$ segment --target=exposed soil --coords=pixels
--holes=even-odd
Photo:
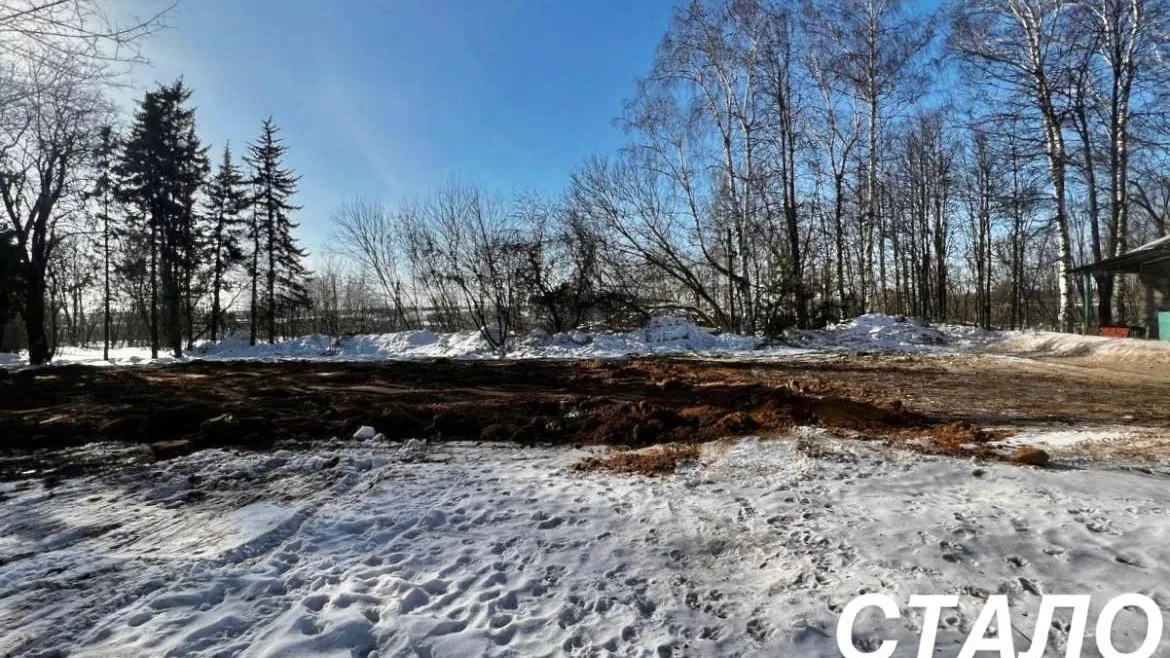
[[[606,470],[624,474],[661,475],[673,473],[681,463],[697,460],[701,454],[699,444],[690,444],[668,444],[639,451],[617,450],[604,455],[587,457],[576,464],[575,469],[584,471],[597,470]]]
[[[688,444],[748,433],[776,433],[796,425],[818,425],[840,435],[899,442],[928,453],[997,457],[983,447],[1000,426],[1102,423],[1170,427],[1170,377],[1155,373],[1137,377],[1122,371],[1019,359],[872,355],[846,355],[762,362],[641,359],[614,361],[537,361],[336,363],[304,362],[201,362],[155,367],[103,368],[68,366],[0,374],[0,447],[8,456],[0,462],[0,478],[35,468],[36,452],[97,441],[116,441],[150,445],[149,456],[160,459],[209,446],[270,447],[275,440],[314,441],[350,437],[360,425],[372,425],[389,439],[471,440],[606,445],[634,448],[663,443]]]

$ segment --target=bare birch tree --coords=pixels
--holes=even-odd
[[[1052,221],[1057,236],[1059,291],[1058,324],[1066,330],[1071,330],[1073,323],[1074,298],[1070,272],[1072,268],[1072,249],[1068,210],[1067,179],[1068,157],[1064,132],[1067,115],[1056,86],[1068,76],[1068,68],[1074,61],[1069,35],[1072,4],[1067,0],[974,0],[963,4],[952,32],[950,46],[959,56],[980,75],[1002,87],[1004,91],[1026,100],[1027,104],[1039,117],[1048,165],[1051,189]]]

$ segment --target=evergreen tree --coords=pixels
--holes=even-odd
[[[176,356],[181,356],[184,325],[191,336],[194,290],[192,284],[197,266],[200,241],[194,206],[197,192],[204,182],[208,169],[206,153],[195,132],[194,109],[187,105],[191,92],[180,80],[147,93],[138,110],[123,148],[118,170],[122,180],[121,197],[140,211],[129,224],[131,236],[148,250],[151,287],[150,312],[152,355],[157,357],[160,342],[159,307],[161,301],[166,342]]]
[[[301,260],[308,254],[297,245],[293,232],[299,225],[290,219],[290,213],[302,209],[290,203],[300,177],[282,166],[287,149],[277,135],[279,129],[269,117],[264,121],[258,141],[249,145],[247,160],[253,170],[253,213],[249,230],[253,248],[251,268],[252,283],[251,342],[255,343],[258,332],[258,320],[262,314],[267,326],[267,336],[270,343],[276,342],[276,321],[279,310],[291,311],[310,305],[304,279],[309,275]],[[263,308],[259,307],[258,290],[261,273],[265,284]]]
[[[248,183],[243,174],[233,161],[229,145],[225,147],[222,160],[216,174],[209,182],[207,189],[206,212],[209,259],[211,266],[211,284],[212,306],[210,322],[211,341],[217,340],[223,323],[223,311],[220,292],[225,289],[225,275],[245,260],[242,244],[247,223],[244,216],[251,204]]]
[[[114,173],[115,158],[117,154],[117,136],[109,125],[100,128],[94,150],[93,159],[96,176],[92,187],[87,196],[96,204],[95,218],[98,222],[102,254],[103,308],[103,359],[108,361],[111,336],[111,285],[112,245],[115,228],[111,214],[116,188]]]

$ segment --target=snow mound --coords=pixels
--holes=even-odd
[[[334,350],[334,342],[331,337],[318,334],[267,344],[250,345],[247,332],[237,332],[220,342],[203,345],[190,352],[190,356],[214,359],[234,359],[241,358],[264,359],[307,358],[331,355]]]
[[[917,351],[923,348],[933,348],[946,346],[952,343],[953,337],[944,331],[927,325],[916,319],[875,313],[863,315],[820,331],[802,331],[792,332],[797,338],[812,346],[827,348],[840,348],[858,350],[868,350]]]
[[[734,358],[774,358],[821,352],[874,351],[944,354],[1002,346],[1006,352],[1087,350],[1086,344],[1099,344],[1112,356],[1124,343],[1158,350],[1170,357],[1170,343],[1150,348],[1151,343],[1038,332],[1029,333],[988,331],[967,326],[945,325],[934,327],[914,319],[869,313],[822,330],[788,330],[785,342],[768,341],[761,337],[714,332],[682,318],[666,315],[651,318],[645,327],[627,332],[612,332],[575,330],[552,334],[538,329],[510,339],[506,357],[518,359],[600,359],[660,355],[691,355]],[[442,333],[425,330],[353,335],[337,338],[317,334],[269,344],[250,345],[247,332],[236,332],[217,343],[205,343],[187,352],[186,360],[274,360],[369,361],[444,358],[469,360],[495,358],[500,354],[485,337],[485,329]],[[103,360],[99,348],[64,348],[55,360],[55,364],[118,365],[174,362],[166,356],[151,360],[148,347],[128,347],[111,350],[109,362]],[[23,355],[0,355],[0,367],[20,367],[28,362]]]
[[[988,349],[995,352],[1027,356],[1086,357],[1103,360],[1148,361],[1170,364],[1170,342],[1125,338],[1119,338],[1040,331],[1007,332],[1003,339]]]
[[[684,346],[691,349],[710,349],[716,346],[718,341],[714,336],[695,325],[679,318],[668,316],[658,316],[651,319],[645,328],[641,330],[639,338],[648,346],[659,345],[671,345]]]
[[[975,348],[997,344],[1013,333],[1009,331],[986,329],[973,325],[945,324],[933,325],[949,337],[952,345]]]
[[[444,334],[438,334],[429,330],[418,330],[380,334],[364,334],[344,338],[338,343],[337,354],[339,358],[353,360],[378,360],[390,358],[420,358],[489,356],[493,353],[490,345],[479,331],[466,331]]]
[[[411,438],[398,449],[397,455],[400,460],[405,461],[413,461],[422,459],[426,457],[429,447],[428,442],[424,439]]]
[[[551,334],[539,329],[512,339],[508,356],[514,358],[610,358],[634,355],[699,353],[708,354],[731,354],[752,352],[760,348],[763,341],[756,337],[727,334],[717,335],[688,321],[673,316],[659,316],[651,319],[645,328],[623,333],[573,331]],[[496,356],[497,352],[484,337],[483,330],[440,334],[427,330],[378,334],[356,335],[341,340],[337,346],[335,357],[347,360],[375,360],[401,358],[445,358],[466,359],[489,358]]]
[[[439,342],[439,336],[430,330],[421,330],[375,335],[359,335],[344,339],[340,342],[339,349],[340,354],[357,358],[372,357],[380,357],[387,354],[407,353],[414,351],[425,351]]]
[[[1058,430],[1032,430],[1019,433],[1014,435],[1004,442],[1006,446],[1036,446],[1046,448],[1064,448],[1082,444],[1123,440],[1135,437],[1135,432],[1131,429],[1117,427],[1115,428],[1074,428]]]

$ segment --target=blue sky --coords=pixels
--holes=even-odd
[[[612,123],[639,76],[648,72],[655,48],[670,19],[672,0],[183,0],[168,20],[172,27],[145,44],[144,53],[153,63],[134,73],[139,89],[181,75],[193,90],[201,137],[214,145],[213,162],[228,138],[237,154],[258,131],[262,118],[273,114],[290,149],[290,165],[301,175],[302,237],[309,249],[319,252],[329,232],[329,216],[343,200],[357,195],[394,200],[421,196],[455,176],[502,192],[533,190],[554,193],[562,189],[572,168],[588,155],[618,148],[622,132]]]

